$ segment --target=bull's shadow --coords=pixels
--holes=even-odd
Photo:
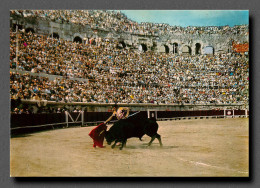
[[[143,143],[139,145],[127,145],[123,148],[126,149],[171,149],[180,147],[178,146],[164,146],[166,145],[160,146],[158,142],[158,144],[156,143],[151,144],[153,145],[148,146],[148,143]],[[115,149],[119,149],[120,145],[119,146],[115,146],[114,150]]]

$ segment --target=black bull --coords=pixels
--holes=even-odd
[[[126,119],[122,119],[114,123],[114,124],[109,130],[105,132],[105,138],[109,146],[113,141],[114,143],[111,148],[115,148],[116,143],[121,142],[120,150],[125,146],[128,138],[136,137],[140,139],[141,141],[142,136],[147,135],[151,137],[151,139],[149,143],[148,142],[148,146],[150,146],[156,137],[159,141],[161,147],[162,146],[161,137],[157,132],[158,130],[158,125],[155,119],[153,118],[149,119],[143,117],[138,114],[133,116]]]

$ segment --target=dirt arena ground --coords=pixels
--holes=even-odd
[[[160,147],[157,139],[149,148],[147,145],[151,138],[145,135],[142,142],[137,138],[132,138],[127,141],[126,148],[120,151],[117,146],[114,150],[109,146],[94,149],[92,146],[92,141],[88,134],[93,127],[81,127],[53,130],[36,133],[21,137],[11,138],[10,143],[10,173],[12,177],[36,176],[61,177],[73,176],[74,177],[86,176],[90,177],[94,176],[103,177],[119,176],[150,177],[150,176],[163,177],[245,177],[249,176],[249,121],[245,118],[230,118],[226,119],[179,120],[175,121],[159,121],[159,128],[158,133],[162,136],[163,147]]]

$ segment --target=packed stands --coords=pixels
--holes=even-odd
[[[226,104],[237,103],[248,104],[249,62],[248,56],[237,54],[219,54],[211,56],[204,55],[188,56],[181,56],[174,54],[159,53],[151,51],[143,53],[126,48],[121,49],[117,48],[119,42],[115,39],[106,40],[101,38],[94,44],[86,44],[63,40],[37,34],[19,31],[18,38],[19,53],[18,58],[16,51],[17,33],[10,29],[10,95],[12,100],[43,100],[61,102],[79,102],[112,103],[116,102],[125,103],[181,104]],[[139,24],[130,20],[120,12],[114,11],[84,11],[68,10],[64,11],[54,10],[29,10],[25,11],[12,11],[10,13],[27,17],[36,17],[40,19],[49,19],[54,21],[81,24],[88,24],[94,27],[101,27],[133,33],[162,34],[169,32],[192,33],[217,33],[226,32],[235,33],[240,32],[248,33],[247,27],[191,27],[183,28],[159,24],[145,23]],[[27,109],[16,108],[12,108],[12,113],[23,113]]]

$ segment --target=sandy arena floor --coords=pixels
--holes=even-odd
[[[137,138],[128,139],[126,146],[121,152],[117,146],[114,150],[109,146],[94,149],[92,146],[92,141],[88,134],[93,127],[82,127],[52,130],[48,131],[31,134],[24,137],[11,138],[10,145],[10,172],[12,177],[37,176],[59,177],[64,176],[71,176],[75,177],[86,176],[123,176],[148,177],[152,176],[175,177],[202,177],[206,176],[215,177],[237,177],[235,176],[245,177],[249,176],[249,120],[244,118],[214,119],[190,120],[166,121],[159,122],[159,127],[158,133],[162,136],[163,147],[160,147],[157,138],[150,147],[146,147],[151,138],[145,135],[142,142]]]

